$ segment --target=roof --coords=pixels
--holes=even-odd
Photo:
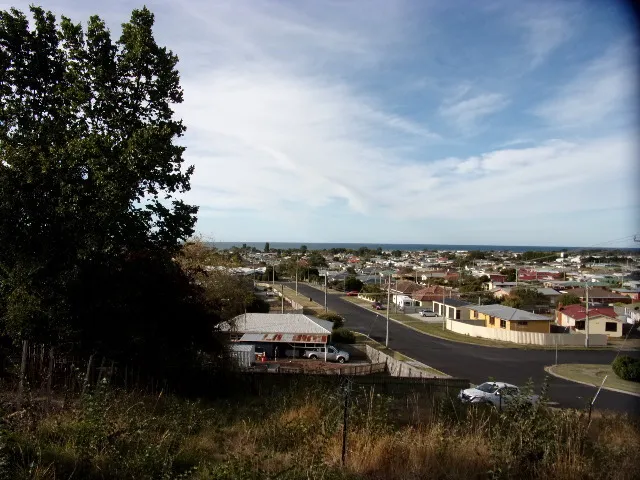
[[[470,302],[454,298],[445,298],[444,302],[444,304],[448,306],[459,307],[464,307],[472,305],[474,305]],[[434,303],[443,303],[441,300],[434,300]]]
[[[586,308],[582,305],[577,305],[569,305],[562,307],[559,311],[563,314],[576,320],[582,320],[586,318]],[[615,319],[617,315],[613,307],[590,307],[588,312],[590,316],[602,315]]]
[[[628,297],[602,288],[597,288],[590,287],[588,290],[589,298],[607,298],[611,299],[613,298],[628,299]],[[584,288],[575,288],[563,290],[567,293],[570,293],[582,298],[586,297]]]
[[[469,309],[505,320],[526,321],[551,321],[551,318],[536,314],[523,310],[498,304],[494,304],[492,305],[475,305],[464,307]]]
[[[331,334],[333,323],[313,316],[301,314],[288,313],[282,314],[260,313],[248,313],[239,315],[230,321],[221,324],[220,329],[224,331],[234,331],[244,333],[261,333],[265,334],[269,333],[280,334]]]
[[[410,294],[423,288],[423,286],[411,281],[398,281],[395,290],[405,294]]]

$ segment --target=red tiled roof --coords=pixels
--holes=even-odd
[[[410,294],[419,290],[423,287],[415,282],[409,281],[398,281],[395,290],[399,291],[405,294]]]
[[[557,310],[561,313],[567,316],[576,320],[582,320],[586,318],[586,310],[584,306],[580,305],[569,305]],[[590,307],[588,312],[590,316],[603,315],[612,318],[617,318],[614,308],[610,307]]]

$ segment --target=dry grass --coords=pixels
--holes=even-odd
[[[640,449],[640,428],[637,422],[624,415],[594,414],[590,426],[583,411],[521,408],[500,414],[492,409],[461,406],[447,398],[439,400],[414,394],[402,399],[389,398],[372,390],[354,391],[350,408],[346,466],[341,465],[343,398],[339,391],[316,388],[312,390],[290,389],[268,398],[246,397],[231,401],[215,401],[206,405],[172,398],[153,398],[117,393],[100,393],[60,411],[12,417],[3,426],[2,473],[7,478],[44,479],[73,478],[171,478],[220,479],[280,478],[367,479],[404,479],[541,478],[556,479],[598,478],[627,479],[640,478],[637,454]]]

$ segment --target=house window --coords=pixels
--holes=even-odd
[[[455,318],[457,319],[461,319],[461,312],[460,310],[456,310],[455,313]]]
[[[579,321],[576,321],[575,324],[575,328],[578,330],[584,330],[585,328],[585,321],[583,320]]]
[[[474,320],[475,319],[479,316],[478,315],[477,311],[473,311],[472,309],[472,313],[471,316]]]
[[[519,324],[518,325],[524,326],[528,325],[528,322],[526,321],[521,321],[517,323]]]
[[[605,331],[610,332],[617,332],[617,323],[615,322],[606,322],[605,327]]]
[[[495,325],[495,318],[491,316],[490,318],[489,316],[489,324],[491,325]]]
[[[500,328],[506,329],[506,321],[504,320],[500,320]]]

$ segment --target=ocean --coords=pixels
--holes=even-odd
[[[444,250],[453,251],[462,250],[469,251],[473,250],[480,251],[509,251],[514,252],[537,251],[560,251],[565,250],[569,251],[584,250],[589,250],[589,247],[544,246],[520,246],[498,245],[465,245],[443,244],[396,244],[374,243],[312,243],[290,242],[269,242],[272,249],[296,249],[301,247],[301,245],[306,245],[309,250],[326,250],[334,248],[343,248],[356,250],[361,247],[365,247],[375,250],[380,247],[384,250],[419,251],[426,250]],[[265,242],[208,242],[217,248],[222,250],[231,248],[235,246],[241,248],[245,243],[247,247],[254,247],[260,250],[264,250]],[[612,250],[636,251],[639,249],[621,248],[612,248]],[[599,248],[599,250],[605,250],[609,248]]]

